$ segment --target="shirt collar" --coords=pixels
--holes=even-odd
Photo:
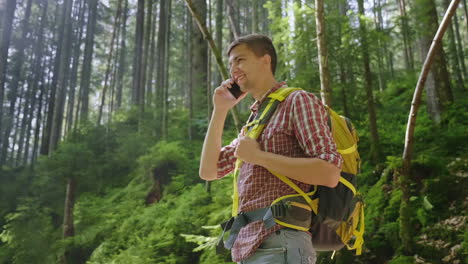
[[[258,110],[259,107],[268,96],[269,95],[273,92],[284,86],[288,87],[287,86],[286,82],[282,81],[275,84],[268,92],[264,94],[260,100],[256,100],[251,106],[250,108],[251,112],[255,113],[256,114]]]

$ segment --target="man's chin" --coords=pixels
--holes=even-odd
[[[244,92],[244,93],[249,91],[249,85],[243,82],[237,84],[239,85],[241,91]]]

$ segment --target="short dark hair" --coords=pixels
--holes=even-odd
[[[263,56],[267,53],[271,58],[271,70],[274,75],[275,73],[277,61],[277,55],[274,47],[272,42],[270,38],[264,35],[258,34],[250,34],[238,38],[232,42],[229,46],[227,50],[227,55],[229,56],[232,50],[236,47],[242,44],[246,44],[249,49],[257,56],[259,57]]]

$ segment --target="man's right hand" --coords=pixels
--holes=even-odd
[[[220,111],[227,112],[232,108],[244,98],[246,97],[247,93],[244,93],[236,99],[231,93],[228,89],[230,89],[235,81],[232,79],[228,79],[224,81],[223,81],[220,86],[215,89],[213,97],[213,103],[215,110],[216,111]]]

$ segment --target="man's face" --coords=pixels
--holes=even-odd
[[[231,50],[229,57],[230,74],[232,79],[240,86],[242,91],[245,92],[249,91],[255,84],[258,79],[262,78],[265,73],[265,70],[269,71],[269,65],[268,61],[269,56],[265,55],[258,58],[255,53],[249,49],[246,44],[240,44]]]

